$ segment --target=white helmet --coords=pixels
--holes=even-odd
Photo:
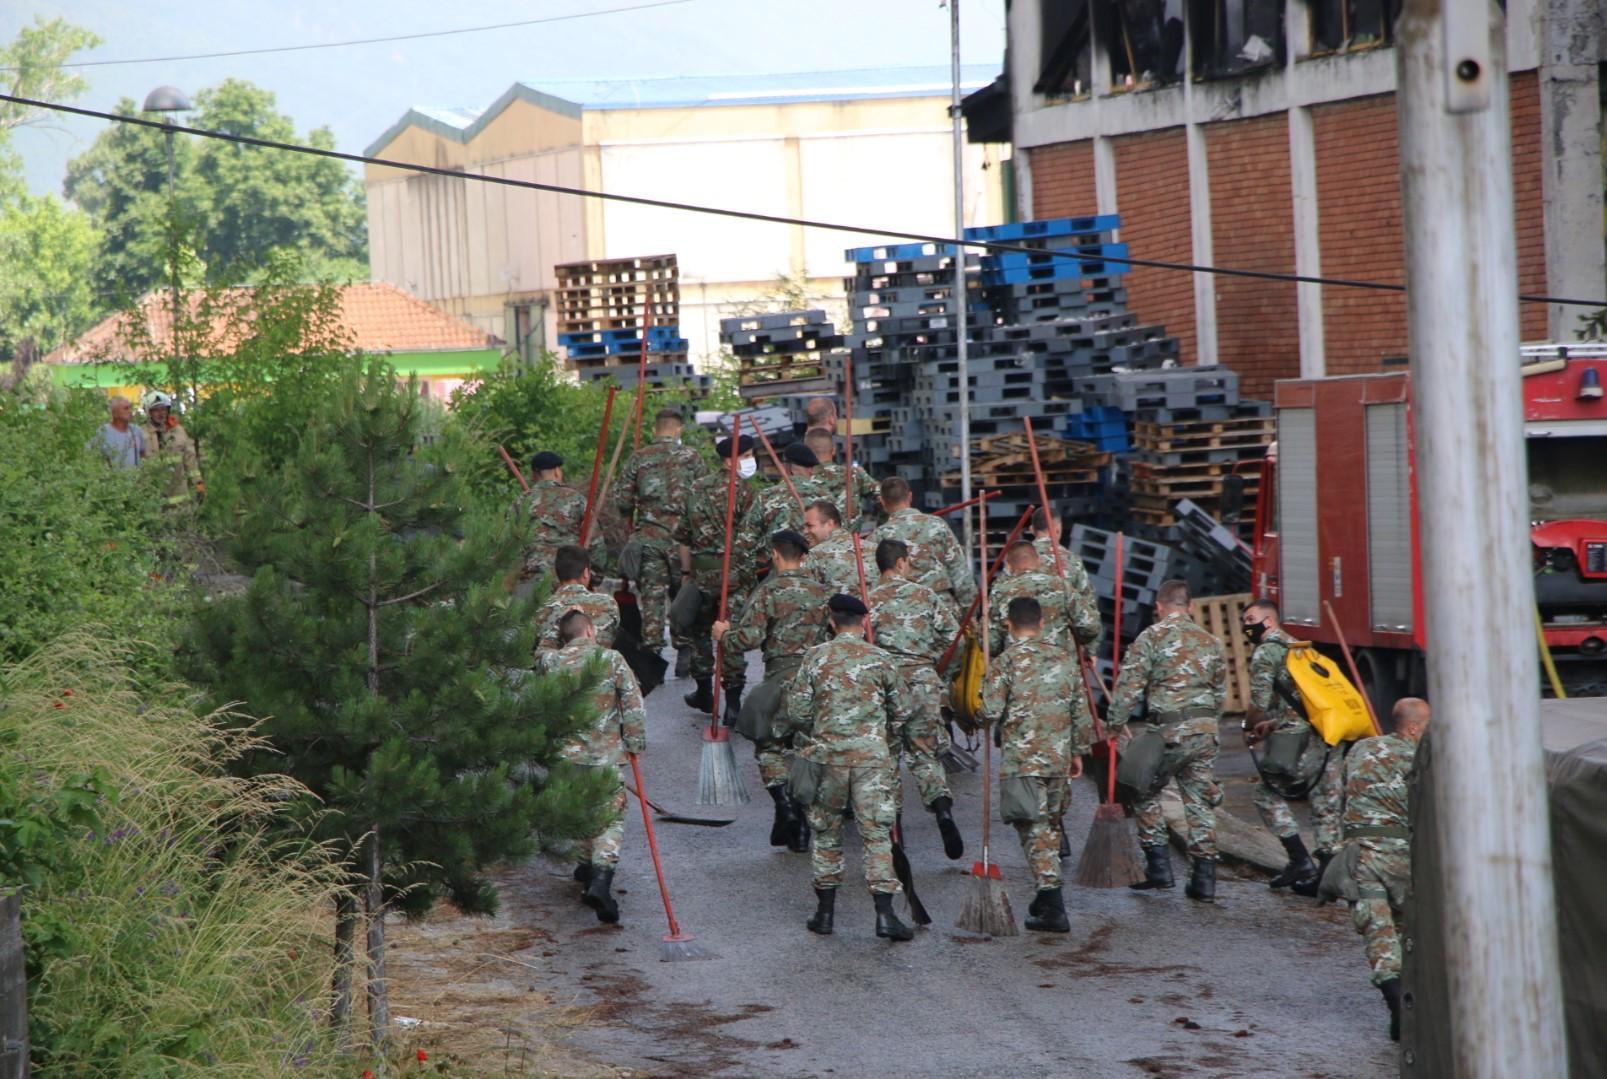
[[[151,390],[146,393],[142,399],[142,406],[147,412],[154,408],[166,408],[171,410],[174,402],[173,396],[157,390]]]

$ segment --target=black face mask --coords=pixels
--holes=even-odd
[[[1263,624],[1258,623],[1243,626],[1243,632],[1246,638],[1254,645],[1260,644],[1268,628]]]

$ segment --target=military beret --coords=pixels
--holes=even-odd
[[[818,466],[819,462],[816,454],[805,444],[801,442],[795,442],[788,445],[783,454],[788,463],[811,468]]]
[[[833,612],[863,616],[868,614],[868,610],[865,604],[857,597],[846,594],[835,594],[828,599],[828,607]]]
[[[805,551],[809,548],[808,540],[799,532],[789,529],[774,532],[771,537],[772,545],[783,543],[791,544]]]
[[[564,460],[556,453],[549,451],[542,451],[535,454],[532,460],[532,468],[537,471],[546,471],[561,468]]]
[[[716,449],[717,455],[723,459],[728,459],[730,455],[731,438],[723,438],[718,443]],[[739,455],[748,453],[752,451],[753,443],[752,437],[744,435],[738,439],[738,449]]]

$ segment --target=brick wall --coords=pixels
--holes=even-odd
[[[1288,273],[1295,269],[1288,121],[1284,113],[1254,119],[1208,125],[1205,130],[1211,196],[1214,261],[1221,266]],[[1219,363],[1239,373],[1241,393],[1251,397],[1269,397],[1273,380],[1299,376],[1299,331],[1295,284],[1223,276],[1215,278]]]
[[[1535,295],[1547,292],[1544,224],[1542,120],[1538,74],[1532,70],[1511,75],[1510,84],[1513,170],[1520,293]],[[1548,335],[1546,305],[1538,303],[1524,303],[1519,306],[1521,340],[1542,342]]]
[[[1114,139],[1114,146],[1122,240],[1133,257],[1179,262],[1193,261],[1186,136],[1182,126]],[[1182,362],[1197,363],[1196,333],[1192,275],[1181,271],[1136,267],[1126,276],[1129,305],[1144,324],[1164,323],[1168,333],[1179,337]]]
[[[1313,108],[1317,171],[1321,268],[1322,275],[1404,284],[1404,258],[1398,161],[1398,137],[1394,95],[1381,95]],[[1336,375],[1376,371],[1384,358],[1407,354],[1406,306],[1403,294],[1324,285],[1322,292],[1327,374]]]
[[[1089,139],[1029,149],[1027,153],[1032,184],[1032,215],[1034,219],[1091,215],[1097,212],[1097,198],[1092,143]]]

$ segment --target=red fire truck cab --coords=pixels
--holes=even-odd
[[[1364,687],[1382,713],[1400,696],[1424,693],[1422,594],[1410,379],[1405,372],[1283,381],[1274,387],[1278,439],[1261,466],[1253,555],[1255,590],[1279,601],[1284,621],[1296,635],[1337,646],[1340,631],[1353,651]],[[1525,346],[1523,358],[1525,409],[1536,596],[1545,636],[1567,684],[1598,692],[1607,660],[1607,399],[1607,345]],[[1469,585],[1476,588],[1480,567],[1469,567]]]

